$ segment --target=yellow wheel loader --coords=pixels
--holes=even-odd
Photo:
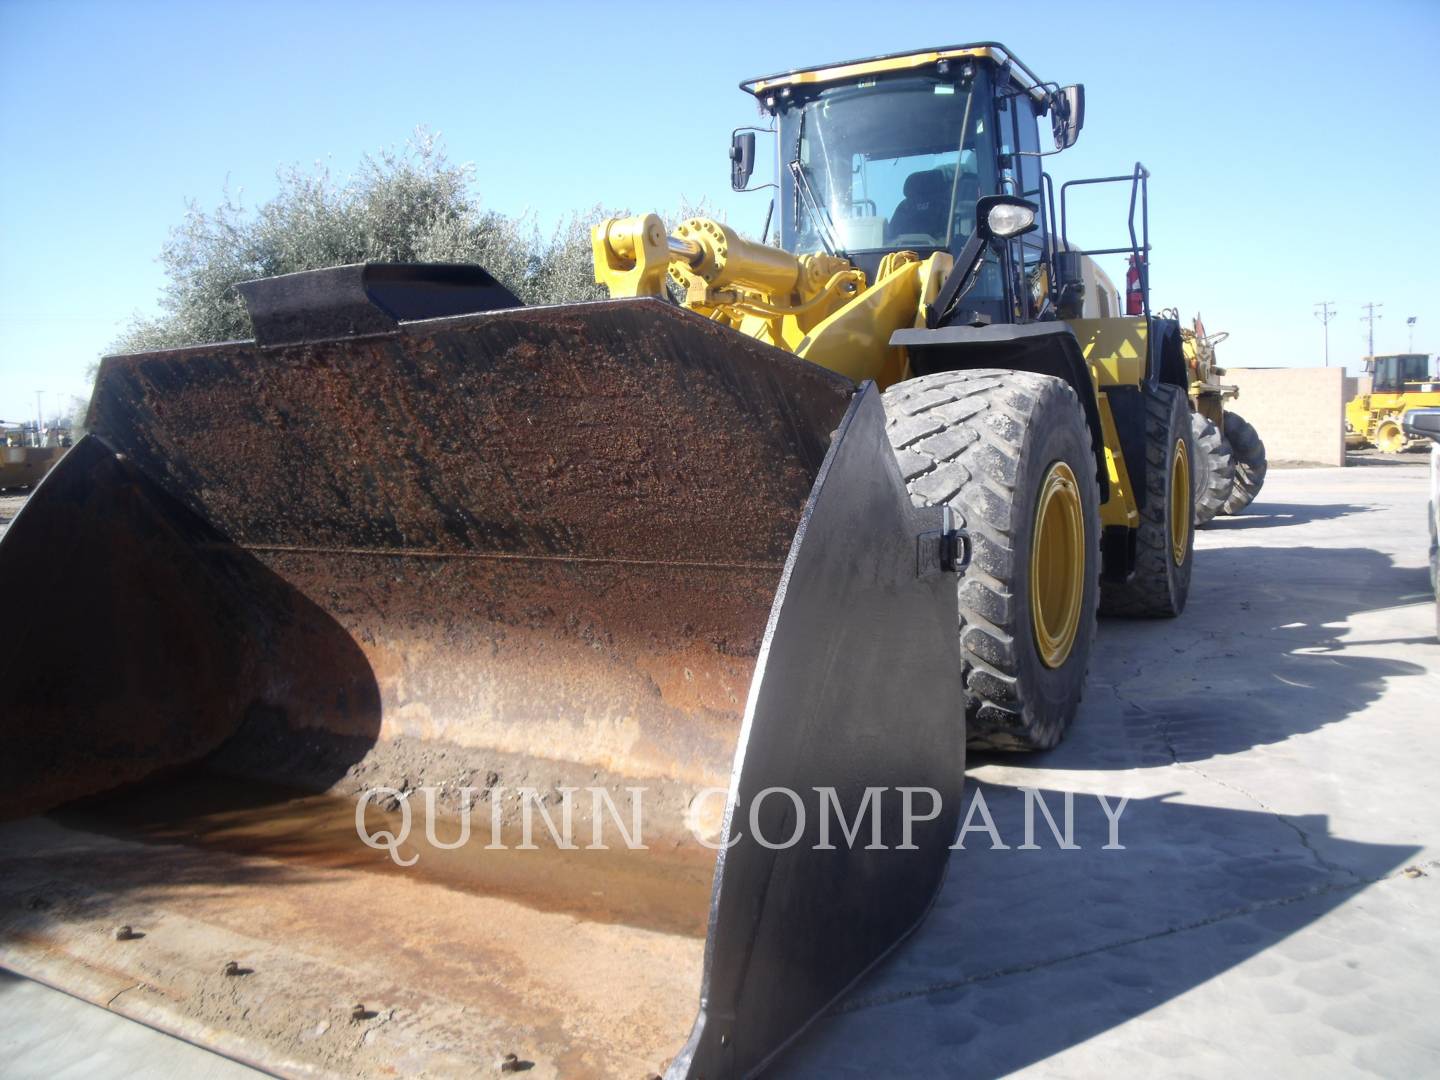
[[[1432,374],[1430,356],[1423,354],[1397,354],[1366,358],[1363,364],[1371,382],[1369,389],[1347,402],[1345,410],[1346,444],[1351,449],[1374,447],[1385,453],[1398,453],[1412,448],[1430,445],[1428,439],[1411,435],[1403,427],[1403,416],[1406,411],[1440,406],[1440,378]]]
[[[1021,750],[1053,746],[1076,713],[1099,610],[1137,616],[1178,615],[1191,582],[1194,455],[1180,327],[1149,313],[1146,171],[1096,180],[1130,185],[1129,243],[1087,252],[1066,239],[1067,194],[1042,171],[1041,120],[1063,150],[1081,131],[1084,90],[1044,82],[1000,44],[982,42],[785,72],[746,81],[774,140],[778,248],[705,218],[666,225],[651,214],[594,226],[595,270],[611,301],[528,309],[478,267],[362,265],[271,278],[243,286],[255,339],[104,360],[83,439],[41,484],[0,544],[0,584],[31,630],[0,659],[7,739],[0,782],[0,962],[287,1075],[460,1075],[495,1067],[540,1076],[743,1076],[760,1071],[923,918],[939,887],[958,826],[966,744]],[[1125,298],[1098,288],[1093,254],[1120,251],[1138,270]],[[732,183],[748,186],[757,132],[739,130],[731,141]]]
[[[1196,466],[1194,473],[1195,523],[1201,526],[1219,515],[1234,515],[1252,502],[1263,485],[1268,466],[1264,444],[1253,426],[1226,404],[1239,396],[1238,387],[1222,382],[1225,372],[1216,362],[1215,346],[1229,335],[1223,333],[1208,335],[1198,313],[1191,327],[1181,329],[1184,353],[1189,374],[1192,433],[1196,449]],[[1179,319],[1173,309],[1164,313]]]

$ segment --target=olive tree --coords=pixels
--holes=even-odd
[[[113,352],[135,352],[251,337],[251,325],[236,284],[257,278],[365,261],[471,262],[481,265],[527,304],[553,304],[604,298],[605,290],[594,282],[589,227],[606,217],[627,212],[597,205],[572,215],[544,238],[529,218],[482,207],[472,166],[452,163],[438,137],[421,128],[402,148],[365,156],[353,176],[339,181],[325,165],[308,172],[293,166],[280,172],[276,194],[252,210],[228,192],[217,207],[205,211],[192,201],[182,221],[170,233],[159,255],[166,278],[156,317],[137,317],[109,350]],[[665,219],[670,223],[711,212],[704,201],[685,201]]]
[[[235,286],[245,280],[350,263],[370,261],[473,262],[483,266],[527,303],[555,303],[601,296],[591,276],[588,224],[605,213],[598,206],[590,216],[576,215],[545,241],[529,220],[481,207],[471,166],[451,162],[438,138],[422,130],[402,148],[365,156],[354,176],[339,182],[327,166],[308,171],[293,167],[280,172],[278,192],[252,211],[229,192],[215,209],[202,210],[194,202],[166,240],[160,256],[166,279],[157,317],[135,319],[111,350],[129,352],[250,337],[250,322]]]

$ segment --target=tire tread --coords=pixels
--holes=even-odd
[[[1027,372],[980,369],[937,373],[894,385],[884,394],[890,437],[915,506],[949,504],[972,537],[973,559],[958,589],[963,676],[967,695],[967,743],[973,748],[1024,750],[1054,746],[1074,713],[1074,702],[1065,716],[1045,716],[1026,699],[1019,680],[1017,599],[1009,588],[1016,565],[1012,510],[1031,421],[1049,395],[1067,396],[1083,428],[1083,416],[1074,390],[1061,379]],[[1096,626],[1093,609],[1074,646],[1088,657]],[[1086,463],[1077,479],[1083,484],[1096,485],[1089,432],[1085,426]],[[1098,515],[1091,561],[1098,577]]]

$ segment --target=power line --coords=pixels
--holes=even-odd
[[[1328,368],[1328,324],[1338,312],[1334,308],[1334,302],[1321,302],[1316,304],[1315,317],[1321,320],[1324,333],[1324,363]]]
[[[1361,316],[1361,321],[1368,323],[1368,356],[1374,358],[1374,322],[1384,317],[1375,313],[1376,308],[1383,307],[1383,303],[1370,303],[1360,305],[1367,313]]]

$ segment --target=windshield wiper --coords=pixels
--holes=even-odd
[[[795,181],[798,200],[804,203],[818,235],[828,254],[835,257],[842,253],[836,238],[833,221],[813,190],[807,170],[801,159],[808,109],[808,105],[800,110],[794,149],[794,158],[789,163],[788,168]]]
[[[833,222],[824,206],[818,199],[809,180],[808,171],[798,158],[789,162],[789,169],[796,182],[797,189],[816,228],[817,233],[828,254],[836,256],[841,254],[835,235]]]

